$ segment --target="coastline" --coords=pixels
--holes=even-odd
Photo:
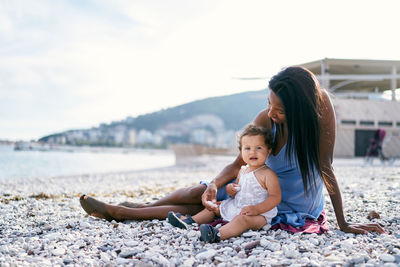
[[[396,266],[400,264],[400,165],[397,161],[393,166],[383,166],[376,160],[373,166],[363,166],[361,159],[335,159],[334,163],[336,175],[341,189],[346,219],[355,222],[369,223],[367,216],[370,211],[374,210],[379,213],[380,219],[371,220],[382,224],[388,234],[378,235],[374,233],[363,235],[346,234],[338,230],[334,214],[329,197],[325,191],[325,209],[331,230],[325,235],[289,234],[287,232],[266,230],[245,232],[242,236],[216,244],[204,244],[198,240],[198,232],[193,229],[189,231],[173,228],[164,220],[111,222],[87,216],[79,204],[78,197],[82,194],[92,195],[103,201],[116,204],[124,201],[139,202],[152,201],[179,188],[196,184],[201,180],[210,180],[233,158],[228,156],[203,155],[190,164],[138,171],[80,175],[48,178],[36,178],[14,181],[0,182],[0,230],[2,238],[0,242],[0,266],[21,265],[39,266],[54,265],[116,265],[120,264],[150,266],[210,265],[227,266],[235,265],[276,266],[357,266]],[[250,249],[245,248],[254,245],[254,241],[261,241],[258,245]]]
[[[93,148],[89,147],[75,147],[68,150],[16,150],[11,146],[0,146],[0,181],[31,178],[37,177],[43,179],[48,177],[85,175],[92,174],[105,174],[113,172],[128,171],[151,169],[155,166],[173,166],[175,163],[175,157],[172,151],[168,150],[152,149],[120,148],[97,147]]]

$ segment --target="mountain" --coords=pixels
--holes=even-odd
[[[111,125],[120,124],[124,124],[132,128],[139,129],[145,129],[152,132],[165,126],[171,123],[185,120],[201,114],[211,114],[221,118],[225,125],[225,129],[234,130],[238,130],[248,123],[252,121],[255,117],[267,104],[267,90],[260,90],[258,91],[252,91],[224,96],[207,98],[206,99],[194,101],[189,103],[147,114],[117,122],[112,123]]]
[[[90,129],[71,130],[46,136],[39,139],[40,142],[55,144],[117,146],[157,146],[164,147],[169,144],[178,143],[196,143],[211,146],[230,146],[236,139],[235,132],[243,128],[247,123],[251,122],[260,111],[266,107],[267,103],[267,90],[259,90],[217,97],[213,97],[195,101],[189,103],[147,114],[142,115],[135,117],[129,117],[123,120],[101,125]]]

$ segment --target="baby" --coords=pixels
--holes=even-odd
[[[201,238],[199,240],[210,243],[216,242],[238,236],[248,229],[258,230],[268,223],[270,223],[272,218],[277,214],[277,206],[281,200],[281,193],[277,175],[265,165],[266,160],[272,151],[272,135],[267,129],[251,124],[244,129],[239,138],[239,147],[241,156],[243,160],[247,165],[240,170],[238,177],[234,182],[226,186],[226,192],[231,198],[225,200],[220,203],[212,203],[215,209],[211,210],[205,209],[193,216],[181,217],[179,213],[169,212],[168,217],[169,224],[181,228],[188,229],[188,224],[196,223],[200,225]],[[214,220],[216,216],[220,217],[228,223],[218,229],[208,224]]]

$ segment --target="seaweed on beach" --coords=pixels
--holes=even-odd
[[[49,195],[42,192],[40,193],[35,195],[31,195],[28,197],[33,198],[37,199],[35,200],[42,199],[48,199],[53,198],[51,199],[57,198],[57,197],[53,195]]]
[[[23,197],[22,197],[18,195],[13,196],[10,194],[3,194],[3,196],[0,201],[1,201],[1,203],[7,204],[11,201],[19,201],[23,200]],[[4,197],[6,198],[3,198]]]

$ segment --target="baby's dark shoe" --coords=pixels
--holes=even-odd
[[[207,243],[213,243],[220,242],[220,234],[218,229],[214,227],[207,224],[203,224],[201,225],[200,226],[200,233],[201,231],[200,241],[203,241]]]
[[[190,215],[185,215],[186,217],[186,219],[181,220],[181,214],[179,213],[175,213],[172,211],[171,210],[168,214],[168,222],[172,225],[179,228],[184,229],[189,229],[189,225],[193,224],[195,222]]]

